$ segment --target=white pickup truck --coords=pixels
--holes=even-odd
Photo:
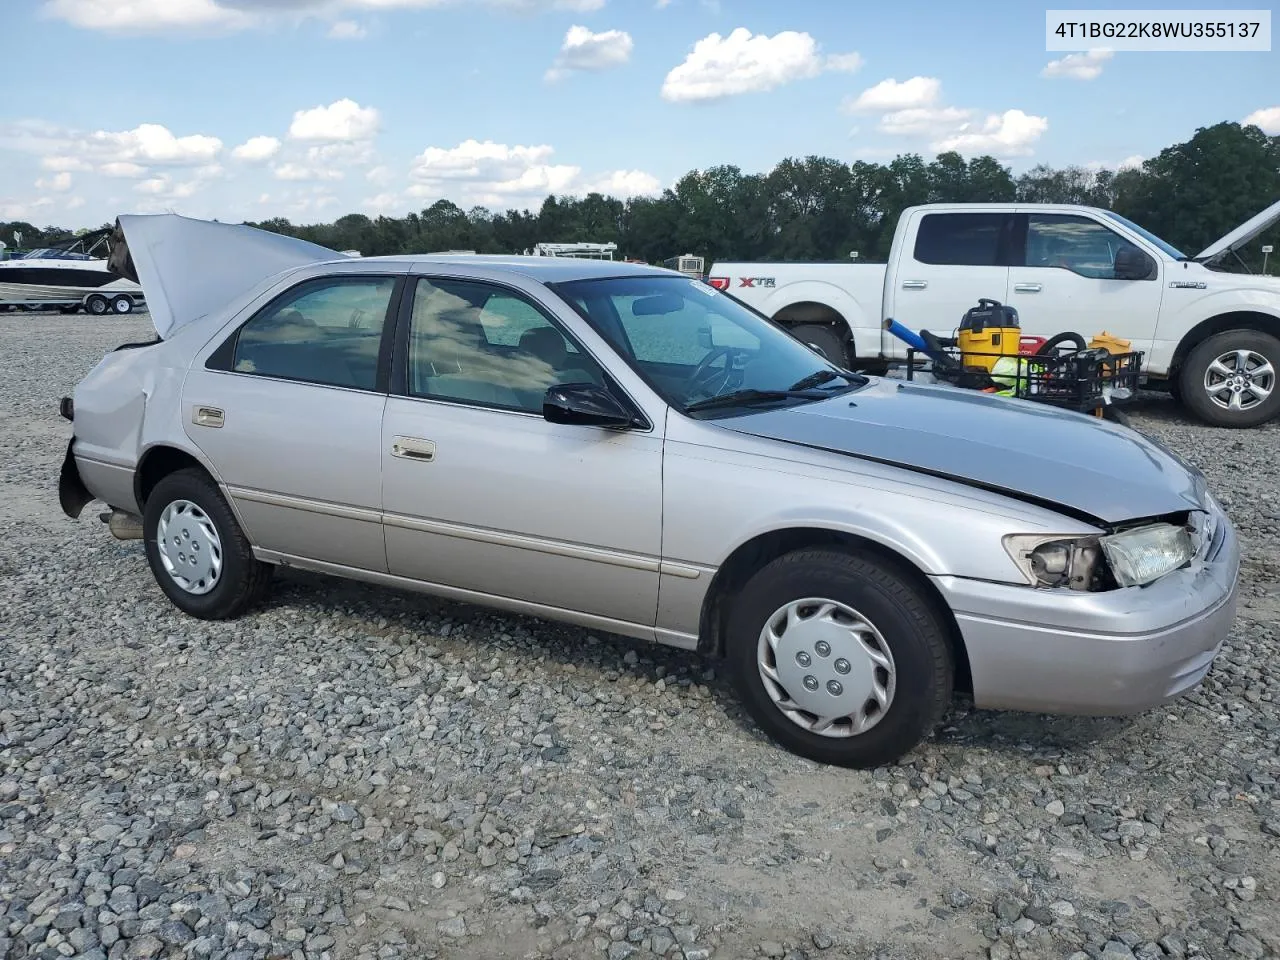
[[[1087,338],[1102,331],[1132,341],[1132,349],[1143,351],[1147,386],[1170,390],[1199,420],[1221,426],[1249,428],[1280,414],[1276,372],[1280,367],[1280,278],[1227,272],[1213,267],[1280,220],[1278,201],[1192,258],[1134,223],[1107,210],[1087,206],[1036,204],[932,204],[905,209],[898,222],[887,264],[775,262],[713,264],[707,281],[791,330],[799,338],[843,365],[873,370],[906,355],[907,345],[885,330],[882,322],[889,317],[912,329],[950,336],[966,310],[985,297],[1016,307],[1024,334],[1048,337],[1071,330]]]

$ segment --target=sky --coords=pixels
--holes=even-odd
[[[599,191],[619,197],[659,193],[688,171],[726,163],[761,173],[789,155],[886,162],[900,153],[994,155],[1018,173],[1038,163],[1119,166],[1138,162],[1218,121],[1247,121],[1280,135],[1280,53],[1046,52],[1044,5],[1000,0],[977,5],[909,0],[484,0],[0,0],[0,36],[4,37],[5,96],[0,97],[0,218],[71,227],[100,225],[123,213],[173,212],[234,222],[281,216],[300,223],[327,221],[351,212],[400,216],[444,198],[468,207],[536,209],[546,195]]]

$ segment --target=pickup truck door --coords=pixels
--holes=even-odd
[[[940,211],[923,213],[906,227],[907,233],[887,276],[884,304],[886,315],[914,330],[927,329],[940,336],[952,336],[965,312],[984,298],[1005,301],[1010,270],[1008,266],[1013,220],[1013,213],[997,212]],[[885,356],[905,357],[906,344],[886,332],[881,339]]]
[[[1028,212],[1018,214],[1015,230],[1016,244],[1007,302],[1018,310],[1021,327],[1026,334],[1048,337],[1071,330],[1087,339],[1102,331],[1130,340],[1133,349],[1151,353],[1162,297],[1162,260],[1154,257],[1155,267],[1145,280],[1128,280],[1115,278],[1115,257],[1118,250],[1136,245],[1096,218],[1082,214]]]

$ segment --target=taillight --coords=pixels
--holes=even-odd
[[[718,290],[727,290],[730,286],[730,278],[726,277],[710,277],[707,282],[714,288]]]

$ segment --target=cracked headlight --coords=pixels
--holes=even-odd
[[[1098,537],[1094,535],[1059,536],[1047,535],[1010,535],[1003,538],[1004,545],[1011,558],[1032,585],[1048,587],[1069,587],[1076,590],[1095,590],[1101,565],[1101,551]]]
[[[1122,587],[1146,585],[1181,567],[1194,557],[1195,546],[1186,528],[1161,522],[1108,535],[1055,536],[1051,535],[1009,535],[1004,538],[1004,545],[1011,558],[1032,585],[1047,587],[1064,587],[1081,591],[1103,590],[1112,585]]]
[[[1099,542],[1116,583],[1121,587],[1142,585],[1150,583],[1183,566],[1193,558],[1196,549],[1187,528],[1161,523],[1132,529],[1101,538]]]

